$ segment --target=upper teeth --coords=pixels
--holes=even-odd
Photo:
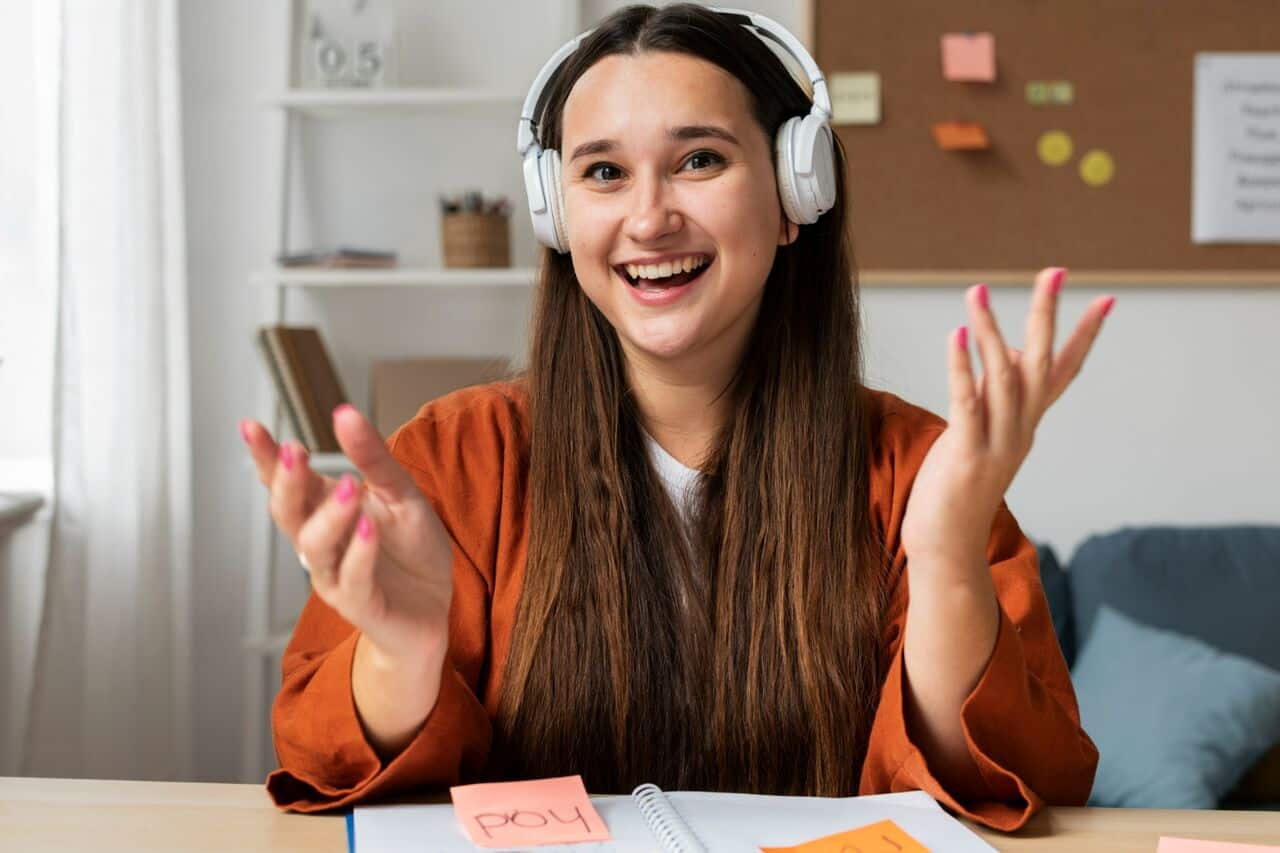
[[[666,277],[683,272],[688,272],[701,266],[706,262],[704,257],[697,256],[690,256],[684,258],[658,264],[643,265],[627,264],[626,268],[627,274],[634,278],[654,279]]]

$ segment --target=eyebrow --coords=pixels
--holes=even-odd
[[[704,138],[717,138],[741,148],[741,144],[734,135],[724,128],[713,125],[686,125],[669,129],[667,135],[669,140],[676,142]],[[568,162],[572,162],[580,157],[612,151],[618,146],[617,140],[601,139],[583,143],[575,148]]]

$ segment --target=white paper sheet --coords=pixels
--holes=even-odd
[[[1193,160],[1192,238],[1195,243],[1280,243],[1280,53],[1197,53],[1195,61]]]
[[[904,793],[843,798],[778,797],[690,792],[667,792],[668,800],[705,843],[710,853],[757,850],[760,844],[791,845],[889,818],[931,850],[961,853],[993,853],[995,849],[941,808],[927,793],[914,791]],[[420,853],[425,850],[449,853],[479,850],[466,838],[450,804],[433,805],[371,806],[354,808],[354,853]],[[626,796],[602,796],[590,798],[612,833],[614,841],[531,847],[537,853],[588,853],[593,850],[620,853],[661,853],[632,799]]]

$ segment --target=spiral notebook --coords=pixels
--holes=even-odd
[[[607,826],[613,840],[505,848],[540,853],[585,853],[589,851],[619,851],[623,853],[733,853],[758,850],[760,846],[788,846],[889,819],[931,851],[989,853],[995,849],[940,807],[935,800],[922,791],[843,798],[798,797],[700,792],[664,792],[654,785],[641,785],[629,796],[595,796],[589,800]],[[458,821],[452,804],[396,805],[356,807],[347,819],[349,847],[352,853],[418,853],[427,850],[449,853],[482,849],[471,842]]]

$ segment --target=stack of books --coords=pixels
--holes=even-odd
[[[277,256],[277,263],[282,267],[290,268],[301,267],[337,268],[396,268],[398,258],[397,253],[392,251],[369,250],[350,248],[339,248],[333,251],[311,251]]]
[[[256,336],[256,344],[272,378],[280,399],[284,401],[293,433],[311,453],[342,453],[332,428],[332,411],[339,405],[349,402],[340,379],[317,329],[313,327],[294,327],[276,325],[259,327]]]

